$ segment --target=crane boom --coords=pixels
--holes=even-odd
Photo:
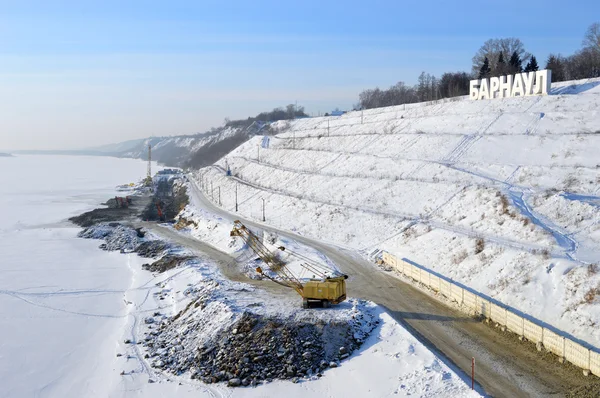
[[[303,298],[303,307],[308,308],[310,302],[317,302],[326,307],[331,303],[338,304],[346,299],[346,289],[345,280],[349,277],[334,270],[330,270],[302,255],[288,251],[292,255],[297,257],[303,260],[302,267],[320,277],[320,279],[311,279],[303,284],[287,267],[285,262],[280,259],[263,244],[260,238],[251,231],[237,219],[229,236],[234,236],[241,237],[248,246],[259,256],[270,270],[278,275],[281,280],[277,280],[264,273],[261,267],[256,267],[257,272],[267,278],[281,285],[292,288],[298,292]],[[282,245],[279,250],[286,250]]]
[[[262,242],[254,233],[247,228],[237,219],[234,223],[234,227],[229,236],[236,236],[241,237],[248,246],[260,257],[270,270],[279,275],[283,281],[274,281],[285,286],[295,289],[299,294],[303,296],[303,285],[287,268],[284,263],[275,256]],[[274,279],[264,273],[261,267],[257,267],[257,272],[262,275],[272,280]]]

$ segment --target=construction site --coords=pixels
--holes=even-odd
[[[181,376],[208,385],[222,383],[229,387],[261,386],[279,379],[294,383],[315,382],[345,363],[393,319],[416,338],[415,343],[445,358],[441,367],[459,375],[449,383],[435,384],[434,390],[445,396],[451,390],[459,396],[470,390],[495,396],[546,396],[558,391],[567,396],[597,396],[600,384],[588,369],[583,369],[555,356],[550,341],[536,343],[537,337],[522,337],[512,326],[488,311],[486,306],[503,305],[485,295],[482,310],[467,310],[467,290],[456,300],[456,294],[442,290],[443,276],[435,273],[423,280],[421,269],[376,247],[355,252],[344,245],[356,238],[346,235],[340,246],[299,234],[283,223],[284,217],[273,213],[273,199],[292,194],[267,183],[264,167],[271,167],[274,179],[278,173],[292,173],[292,169],[274,168],[275,161],[284,160],[275,151],[290,151],[283,134],[274,152],[266,139],[259,139],[264,154],[254,162],[240,148],[212,167],[192,174],[169,168],[152,175],[151,150],[148,146],[148,173],[142,182],[121,187],[126,196],[109,199],[106,208],[97,209],[72,220],[87,228],[79,236],[104,240],[101,249],[137,254],[149,260],[142,268],[155,276],[172,274],[156,285],[153,296],[157,305],[141,312],[149,314],[138,320],[136,338],[125,342],[123,355],[137,358],[151,383]],[[124,362],[122,375],[133,375],[136,367]],[[414,221],[399,230],[407,240]],[[302,140],[311,142],[313,132],[302,125],[300,132],[311,131]],[[373,226],[368,223],[358,228],[368,235]],[[268,205],[255,191],[268,192]],[[329,217],[333,227],[338,222],[333,211]],[[298,198],[305,210],[306,197]],[[294,213],[282,201],[281,208]],[[475,358],[484,358],[475,368]],[[341,124],[336,133],[343,137]],[[321,204],[332,209],[331,202]],[[361,206],[351,211],[365,211]],[[520,374],[516,384],[513,374]],[[339,239],[335,232],[330,239]],[[557,331],[549,329],[546,336]]]

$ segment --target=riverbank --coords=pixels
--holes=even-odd
[[[319,395],[334,388],[344,390],[343,395],[355,391],[346,383],[340,384],[340,374],[354,375],[362,365],[360,380],[356,386],[365,386],[368,380],[386,380],[375,389],[367,388],[373,396],[386,395],[394,391],[451,393],[455,396],[478,396],[476,392],[470,392],[462,380],[375,304],[364,300],[350,299],[330,309],[301,309],[300,299],[294,292],[267,281],[254,281],[245,275],[248,249],[238,245],[223,228],[214,229],[215,239],[230,241],[223,250],[221,258],[231,255],[241,259],[225,265],[188,245],[179,246],[180,239],[163,239],[160,235],[173,236],[194,240],[187,229],[178,232],[181,223],[152,228],[153,223],[101,223],[83,229],[81,237],[103,240],[102,249],[126,253],[136,253],[148,258],[141,267],[133,267],[134,281],[126,294],[129,313],[124,337],[118,346],[118,363],[124,391],[133,388],[143,390],[146,395],[158,394],[185,386],[184,395],[194,390],[207,395],[254,396],[263,394],[304,396],[307,388]],[[240,276],[249,283],[234,282],[224,277],[220,270],[237,266]],[[397,384],[397,360],[401,360],[404,381],[411,380],[411,385]],[[391,350],[395,347],[400,350],[392,357],[376,355],[384,345]],[[415,368],[425,379],[414,379]],[[277,237],[266,236],[267,241]]]

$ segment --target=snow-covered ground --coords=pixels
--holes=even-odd
[[[233,211],[237,189],[239,213],[262,222],[263,199],[267,223],[368,253],[378,248],[399,255],[461,282],[590,343],[600,347],[600,272],[594,264],[600,259],[600,163],[596,153],[600,145],[600,79],[554,84],[550,96],[471,101],[467,98],[353,112],[340,117],[301,119],[290,123],[288,129],[266,141],[261,137],[255,137],[212,166],[196,173],[196,180],[214,203]],[[234,176],[225,176],[227,164]]]
[[[222,385],[207,385],[181,377],[157,377],[157,383],[147,383],[153,372],[142,359],[141,345],[126,344],[125,340],[139,341],[145,326],[144,319],[157,311],[171,316],[188,304],[190,285],[218,283],[224,302],[231,294],[241,300],[252,301],[242,285],[224,280],[209,260],[155,275],[140,268],[145,260],[134,255],[98,250],[99,241],[76,238],[79,229],[64,220],[92,208],[117,193],[115,185],[137,180],[145,174],[146,163],[134,160],[93,157],[21,156],[0,160],[0,168],[12,171],[0,174],[0,206],[6,211],[0,222],[0,300],[0,373],[2,397],[91,397],[236,396],[243,397],[284,395],[293,396],[384,396],[397,393],[401,396],[479,396],[451,369],[388,316],[375,307],[370,310],[382,322],[359,350],[339,368],[329,370],[322,379],[294,384],[282,381],[255,388],[230,389]],[[228,238],[229,225],[219,226]],[[352,311],[352,305],[348,302],[346,311]]]
[[[174,360],[170,365],[165,364],[161,356],[144,357],[148,351],[135,344],[119,343],[117,351],[121,354],[118,369],[124,372],[125,389],[114,396],[128,396],[128,391],[139,391],[145,396],[199,396],[257,397],[285,395],[292,397],[317,396],[365,396],[380,397],[395,394],[402,396],[435,397],[442,396],[462,397],[481,396],[478,392],[469,390],[468,380],[463,380],[451,368],[419,342],[386,313],[372,303],[351,299],[330,310],[301,310],[296,293],[274,295],[253,286],[224,279],[210,259],[202,256],[198,260],[160,274],[154,274],[138,269],[134,270],[134,285],[151,289],[130,289],[125,299],[132,303],[136,316],[132,318],[128,328],[134,331],[129,338],[134,341],[157,329],[157,324],[176,314],[180,314],[174,321],[165,323],[159,334],[171,333],[166,347],[157,351],[168,351]],[[185,367],[186,359],[194,356],[198,348],[218,343],[212,339],[237,321],[244,312],[300,322],[331,322],[355,319],[369,319],[367,326],[376,319],[380,323],[364,342],[363,346],[355,352],[337,368],[328,369],[321,378],[314,374],[296,383],[278,380],[254,387],[231,389],[223,383],[207,385],[191,378],[192,368]],[[209,222],[184,229],[181,233],[202,234],[203,230],[223,231],[209,234],[227,240],[230,224],[213,215],[188,206],[186,219]],[[183,365],[186,370],[182,375],[173,375],[173,370]],[[142,322],[152,317],[150,325]]]

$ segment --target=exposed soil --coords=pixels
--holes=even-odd
[[[181,248],[160,240],[145,240],[145,232],[140,228],[134,228],[125,224],[136,223],[139,219],[163,221],[171,221],[189,201],[185,187],[180,178],[166,178],[159,181],[152,195],[146,194],[137,194],[121,198],[112,198],[103,204],[105,207],[92,210],[71,218],[70,221],[84,228],[78,235],[83,238],[100,239],[105,240],[99,247],[104,250],[112,251],[116,250],[132,252],[137,252],[140,256],[150,258],[159,258],[155,262],[143,265],[144,269],[153,272],[164,272],[194,258],[193,256],[181,254]],[[159,217],[158,208],[162,209],[163,217]]]
[[[139,215],[143,208],[145,208],[150,200],[150,197],[146,195],[138,195],[130,197],[131,202],[128,207],[118,207],[114,198],[109,199],[104,205],[107,207],[95,209],[84,213],[78,216],[72,217],[69,220],[78,226],[86,228],[98,223],[109,222],[122,221],[134,219]]]
[[[154,221],[172,222],[179,212],[189,203],[189,198],[186,192],[186,187],[182,184],[180,179],[163,179],[158,182],[153,197],[147,203],[141,215],[142,220]]]
[[[591,383],[591,384],[574,389],[566,394],[566,398],[596,398],[600,397],[600,383]]]

